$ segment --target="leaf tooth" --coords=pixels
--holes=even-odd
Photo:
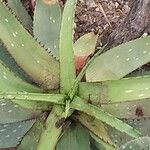
[[[54,59],[58,61],[60,59],[56,57],[49,48],[45,48],[47,47],[39,41],[38,40],[37,38],[34,38],[35,41],[39,43],[38,44],[43,48],[43,51],[44,49],[47,53],[48,54],[54,58]]]

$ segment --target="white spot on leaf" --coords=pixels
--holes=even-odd
[[[16,130],[11,131],[14,133],[18,131]]]
[[[129,49],[129,52],[133,51],[131,50],[133,49]]]
[[[125,93],[129,93],[133,92],[133,90],[126,90]]]
[[[146,45],[149,45],[149,43],[146,43]]]
[[[144,96],[144,94],[140,94],[137,96],[142,97]]]
[[[15,44],[11,43],[11,46],[14,47],[14,45]]]
[[[13,110],[8,110],[9,113],[13,112],[11,111]]]
[[[16,35],[17,34],[13,33],[13,36],[16,37]]]
[[[4,79],[6,79],[8,78],[4,75],[3,74]]]
[[[0,132],[2,132],[6,131],[6,129],[1,129]]]
[[[4,136],[7,138],[8,138],[11,136],[9,135]]]
[[[8,19],[6,17],[5,21],[8,22]]]

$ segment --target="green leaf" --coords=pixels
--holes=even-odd
[[[14,11],[17,17],[23,25],[28,31],[32,31],[32,20],[30,16],[23,5],[22,4],[20,0],[7,0],[8,7],[9,6],[12,10],[13,11]]]
[[[73,42],[72,38],[73,34],[73,21],[76,3],[78,1],[74,0],[67,0],[63,13],[61,28],[60,35],[60,41],[59,45],[60,49],[59,53],[60,59],[60,81],[61,79],[60,86],[60,92],[64,94],[67,94],[69,91],[74,82],[75,78],[74,58],[73,51]],[[62,130],[62,124],[61,124],[57,126],[58,123],[63,120],[67,117],[68,113],[67,111],[64,112],[64,107],[60,106],[54,106],[52,110],[47,119],[46,124],[46,128],[44,132],[42,133],[40,141],[38,146],[38,150],[45,150],[54,149]],[[51,141],[48,140],[52,137],[53,137]],[[68,106],[67,109],[65,109],[68,110]]]
[[[101,139],[97,138],[94,134],[91,134],[92,140],[92,141],[96,147],[100,150],[116,150],[116,148],[109,144],[105,142]]]
[[[69,94],[70,99],[73,99],[74,95],[78,92],[77,89],[78,91],[79,84],[82,79],[83,78],[86,71],[86,70],[96,57],[99,56],[100,52],[101,54],[103,50],[103,47],[102,49],[96,52],[93,56],[85,65],[81,71],[76,78],[72,87],[71,90],[70,89],[68,96]]]
[[[60,105],[58,104],[64,105],[65,96],[60,94],[52,94],[36,93],[29,93],[25,92],[27,93],[21,92],[4,92],[6,93],[2,92],[4,93],[0,93],[0,98],[8,99],[9,100],[14,101],[19,100],[30,101],[43,102],[47,102],[56,104]]]
[[[56,150],[69,150],[71,147],[71,150],[90,150],[90,138],[89,133],[81,126],[79,125],[73,126],[74,125],[70,126],[61,138],[57,145]]]
[[[42,92],[42,90],[37,87],[25,82],[16,76],[7,68],[6,69],[6,65],[5,67],[1,61],[0,62],[0,91],[5,92]]]
[[[45,1],[41,0],[37,0],[36,3],[35,7],[34,16],[33,29],[34,35],[37,39],[37,40],[43,44],[45,48],[47,48],[49,52],[53,54],[54,56],[58,58],[59,56],[58,51],[59,53],[59,36],[60,32],[61,18],[61,10],[59,4],[57,0],[53,0],[52,3],[45,3]]]
[[[45,150],[54,149],[57,143],[57,142],[62,130],[62,125],[64,122],[63,123],[64,118],[62,118],[63,114],[62,116],[64,109],[63,110],[61,106],[54,106],[49,115],[46,121],[45,130],[42,132],[39,143],[38,144],[37,150]],[[60,125],[59,123],[60,121]]]
[[[30,101],[43,102],[47,102],[56,104],[60,105],[58,104],[64,105],[65,96],[60,94],[52,94],[36,93],[32,93],[16,92],[3,92],[1,93],[0,94],[0,98],[8,99],[13,101],[20,100],[18,101],[23,100]]]
[[[140,150],[138,149],[143,150],[149,150],[150,148],[150,137],[140,137],[142,138],[138,138],[134,140],[128,142],[120,147],[119,150],[131,150],[129,149]]]
[[[20,67],[30,76],[31,76],[34,81],[40,86],[45,89],[51,89],[58,88],[59,80],[59,65],[57,61],[51,56],[47,54],[47,53],[33,38],[20,24],[17,20],[11,13],[7,7],[1,1],[0,3],[0,21],[1,19],[0,26],[0,38],[3,42],[9,52],[15,60]],[[33,70],[33,66],[35,66],[34,68]]]
[[[129,102],[118,103],[110,104],[102,104],[101,107],[107,112],[121,119],[121,118],[130,119],[134,119],[138,118],[143,117],[145,118],[150,117],[150,108],[149,110],[150,102],[150,98],[146,99],[143,99],[135,101]]]
[[[130,126],[122,121],[118,119],[112,115],[106,112],[101,108],[99,108],[90,104],[86,104],[80,97],[75,97],[72,103],[72,104],[74,107],[76,109],[83,112],[96,118],[97,119],[98,119],[115,128],[120,131],[125,133],[132,137],[137,137],[141,136],[141,133]]]
[[[74,59],[73,42],[73,29],[74,21],[75,7],[77,0],[68,0],[65,6],[63,13],[61,26],[60,37],[60,49],[59,53],[60,61],[60,76],[61,80],[60,85],[60,89],[62,93],[68,93],[71,88],[72,87],[75,80],[75,74]]]
[[[111,145],[109,146],[114,148],[116,146],[111,140],[107,132],[107,127],[99,120],[95,118],[90,116],[83,113],[79,113],[73,117],[75,117],[75,119],[76,119],[85,127],[93,134],[97,136],[97,138],[101,139],[104,143],[107,143],[107,145]]]
[[[10,101],[5,99],[5,100],[0,99],[0,124],[5,123],[11,123],[25,120],[32,119],[36,117],[42,112],[39,111],[35,111],[34,109],[34,111],[30,109],[26,109]]]
[[[23,140],[22,140],[20,145],[18,146],[17,150],[28,150],[32,149],[33,150],[37,150],[37,145],[41,134],[44,129],[44,126],[42,121],[41,120],[37,120],[32,127],[26,134],[23,138]]]
[[[95,36],[94,32],[89,32],[91,33],[88,33],[79,38],[74,44],[74,48],[75,62],[75,66],[77,74],[79,73],[86,63],[87,60],[90,55],[94,53],[97,40],[98,36],[98,34],[96,35]]]
[[[91,33],[88,33],[79,38],[74,44],[74,55],[80,57],[80,56],[82,57],[86,56],[86,57],[94,53],[96,44],[98,37],[98,33],[96,36],[94,32],[89,32]]]
[[[142,134],[144,136],[150,136],[150,127],[149,129],[150,119],[148,118],[140,118],[140,117],[137,119],[124,119],[124,122],[128,124],[134,128],[135,129],[139,130]],[[133,140],[133,138],[132,138],[126,134],[123,133],[109,126],[107,127],[108,131],[108,134],[113,142],[114,142],[119,146],[123,145],[127,142]]]
[[[115,80],[119,79],[123,77],[139,67],[149,62],[150,60],[150,45],[149,40],[150,42],[150,36],[147,37],[141,38],[140,38],[126,43],[111,49],[111,50],[108,51],[96,58],[87,70],[86,75],[87,82],[88,81],[92,82],[96,81]]]
[[[0,42],[0,59],[4,65],[5,65],[16,75],[22,79],[30,83],[32,82],[31,78],[17,65],[15,61],[8,52],[6,48],[6,46],[5,48],[2,42]]]
[[[25,107],[25,106],[29,108],[34,108],[42,104],[42,103],[33,102],[25,101],[16,101],[14,100],[15,104],[10,101],[6,101],[7,99],[4,100],[2,97],[0,100],[1,105],[0,106],[1,109],[0,110],[2,115],[0,115],[0,122],[6,123],[10,122],[26,120],[27,119],[32,118],[39,114],[39,111],[26,109],[22,107],[18,106],[20,105]],[[0,91],[3,92],[37,92],[41,92],[43,91],[38,88],[23,81],[16,76],[5,67],[0,61]],[[19,105],[17,105],[18,103]]]
[[[4,148],[16,147],[18,145],[22,138],[25,134],[32,126],[35,121],[33,120],[29,121],[21,122],[6,124],[0,124],[0,147],[1,149]]]
[[[149,98],[150,96],[150,91],[149,93],[150,87],[149,83],[150,81],[150,77],[149,75],[147,76],[143,76],[130,78],[126,78],[119,80],[112,81],[108,81],[93,83],[80,83],[79,90],[79,96],[83,98],[84,99],[89,100],[93,103],[101,104],[106,103],[115,103],[119,102],[136,101],[142,99]],[[90,94],[90,98],[89,96]]]

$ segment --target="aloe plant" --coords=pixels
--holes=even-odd
[[[148,138],[142,138],[142,136],[146,136],[148,129],[145,121],[140,121],[144,128],[137,126],[133,123],[136,119],[140,120],[144,117],[148,122],[150,114],[149,110],[150,86],[149,84],[150,78],[149,72],[145,76],[138,72],[139,76],[125,77],[130,73],[150,61],[150,37],[144,37],[126,43],[111,49],[104,53],[103,50],[105,46],[100,49],[96,48],[96,44],[98,36],[93,33],[86,34],[75,42],[73,38],[74,28],[74,19],[76,0],[67,0],[63,12],[61,9],[57,0],[50,1],[48,0],[36,0],[34,15],[33,20],[28,14],[20,0],[8,1],[6,3],[1,0],[0,5],[0,98],[0,148],[4,148],[15,147],[19,150],[27,150],[31,149],[38,150],[51,150],[55,149],[60,150],[72,149],[77,150],[79,149],[84,150],[103,149],[121,149],[130,147],[143,140],[148,143]]]

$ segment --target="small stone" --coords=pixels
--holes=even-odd
[[[118,8],[119,4],[118,2],[115,2],[115,7]]]
[[[95,10],[98,12],[99,10],[98,6]]]

